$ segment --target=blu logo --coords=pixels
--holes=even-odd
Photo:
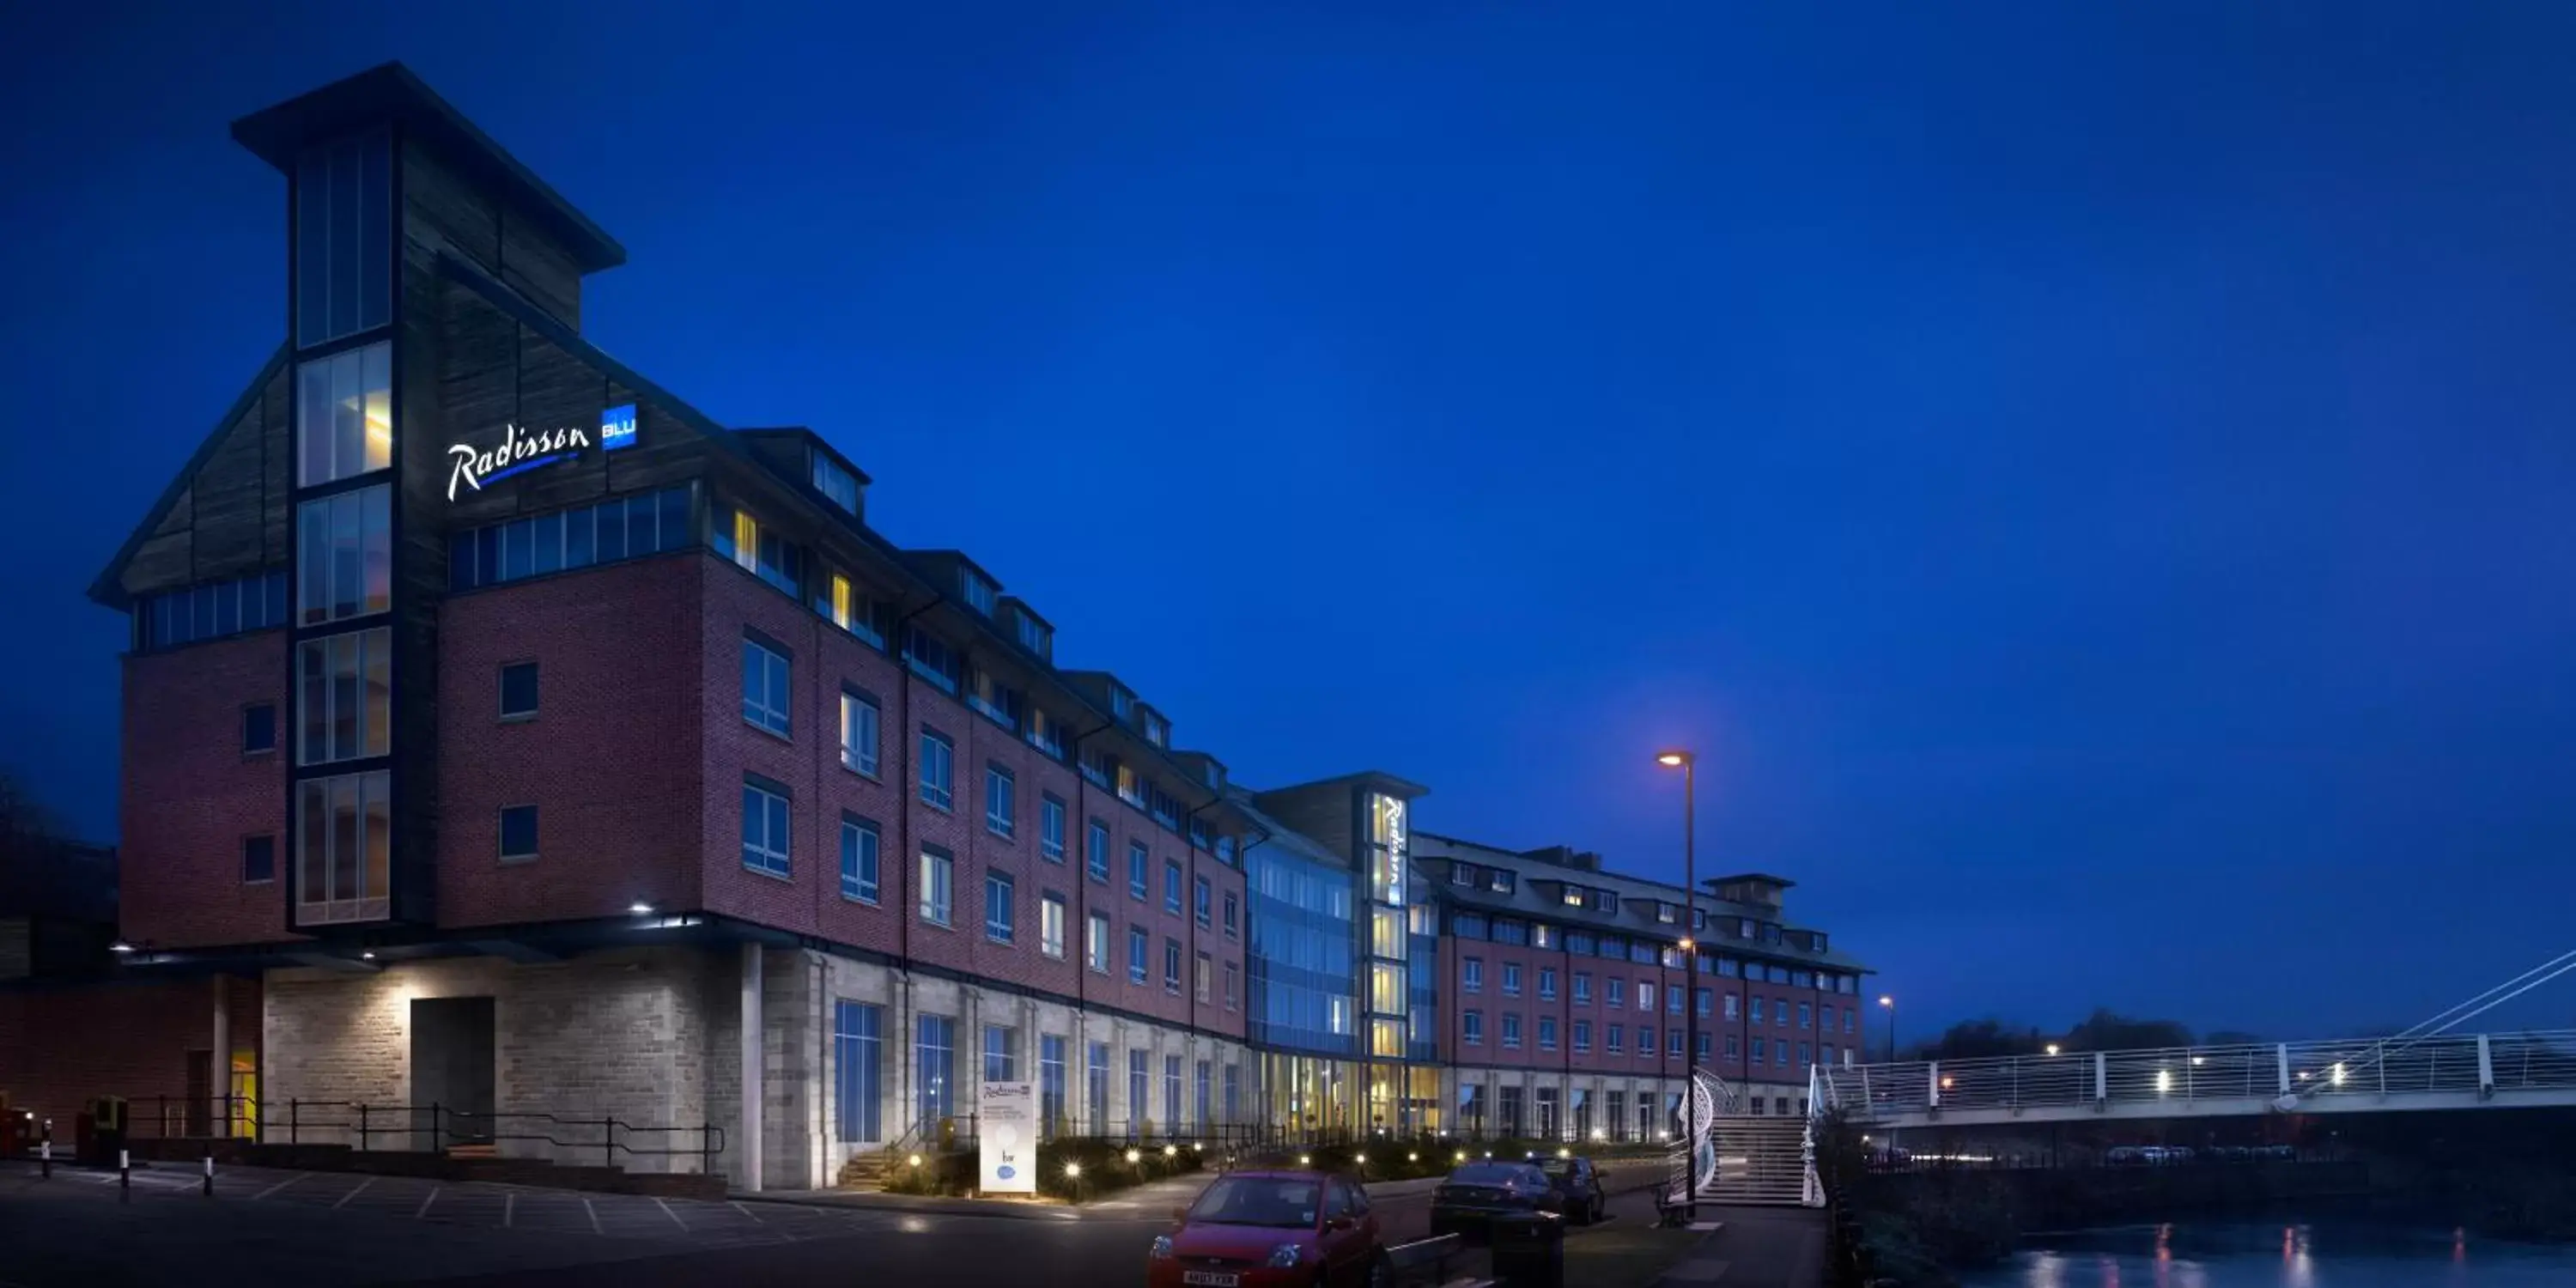
[[[602,451],[613,451],[633,446],[638,441],[636,406],[632,403],[606,409],[602,414],[601,429]]]

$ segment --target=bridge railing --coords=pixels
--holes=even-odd
[[[2360,1039],[2085,1052],[1826,1067],[1819,1072],[1819,1102],[1862,1117],[1885,1119],[1943,1111],[2018,1111],[2158,1102],[2311,1100],[2329,1098],[2576,1089],[2576,1029],[2506,1034]]]

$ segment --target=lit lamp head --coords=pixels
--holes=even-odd
[[[1656,755],[1656,763],[1666,767],[1682,767],[1693,763],[1692,753],[1680,750],[1667,750]]]
[[[1882,995],[1879,999],[1879,1004],[1883,1007],[1892,1009],[1894,1003],[1892,997],[1888,995]]]

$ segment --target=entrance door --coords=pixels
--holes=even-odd
[[[493,1141],[496,1075],[493,997],[414,999],[411,1004],[412,1103],[423,1146],[439,1151],[454,1145],[488,1145]],[[428,1135],[435,1119],[437,1137]]]

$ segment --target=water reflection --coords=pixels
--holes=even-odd
[[[2168,1223],[2041,1236],[2009,1266],[1962,1277],[1963,1288],[2298,1288],[2538,1288],[2576,1285],[2576,1248],[2476,1241],[2458,1228],[2410,1231],[2364,1226],[2248,1225],[2200,1227]]]

